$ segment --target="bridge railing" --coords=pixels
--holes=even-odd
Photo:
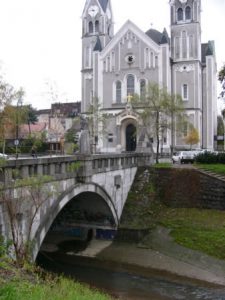
[[[49,175],[56,179],[59,179],[75,177],[87,177],[97,173],[105,172],[113,170],[135,167],[142,166],[146,166],[152,164],[152,153],[131,153],[113,154],[109,154],[89,155],[58,156],[54,157],[28,158],[6,160],[0,171],[0,182],[9,182],[18,178],[22,179],[23,178],[39,175]],[[78,163],[77,167],[74,163]]]

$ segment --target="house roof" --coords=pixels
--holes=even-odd
[[[46,123],[38,123],[34,124],[30,124],[30,129],[28,125],[29,124],[24,124],[20,125],[19,129],[20,135],[21,137],[25,137],[26,136],[30,133],[34,134],[36,133],[40,133],[44,131],[46,129],[47,125]]]
[[[106,12],[106,10],[109,0],[99,0],[99,2],[104,12]]]

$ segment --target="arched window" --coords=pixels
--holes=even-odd
[[[191,20],[191,9],[188,5],[185,9],[185,19],[187,20]]]
[[[183,9],[181,8],[180,7],[177,11],[177,21],[182,21],[183,19]]]
[[[146,83],[145,79],[141,79],[140,82],[140,99],[143,100],[145,99],[146,95]]]
[[[183,58],[187,58],[187,38],[186,31],[182,31],[182,54]]]
[[[149,50],[147,47],[145,50],[145,66],[146,68],[150,67],[150,65],[149,60],[150,62],[149,55]]]
[[[89,33],[93,33],[93,24],[90,20],[89,24],[88,29],[89,27]]]
[[[127,76],[127,96],[133,96],[134,94],[135,89],[134,84],[134,76],[130,74],[130,75]]]
[[[121,94],[122,88],[121,90],[122,85],[121,87],[121,81],[117,81],[116,84],[116,103],[121,103]]]
[[[188,85],[187,84],[183,84],[182,89],[182,96],[184,101],[187,101],[188,99]]]
[[[99,21],[97,19],[95,22],[95,32],[99,32]]]
[[[175,57],[178,58],[180,57],[180,37],[175,37]]]
[[[189,38],[189,56],[192,57],[194,56],[194,39],[193,35],[190,35]]]

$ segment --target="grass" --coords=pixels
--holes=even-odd
[[[225,212],[221,211],[212,210],[176,208],[164,208],[159,216],[158,221],[162,225],[171,229],[171,234],[176,242],[181,245],[188,248],[201,251],[209,255],[216,257],[220,259],[225,259]]]
[[[196,167],[206,170],[219,174],[225,175],[225,164],[195,164]]]
[[[85,285],[63,277],[54,277],[46,273],[44,278],[37,274],[31,267],[28,270],[17,268],[10,262],[4,259],[0,259],[1,264],[0,267],[0,300],[63,300],[109,300],[113,298],[103,293],[96,290],[92,289]]]
[[[101,293],[97,291],[91,290],[87,287],[79,283],[75,283],[71,280],[63,278],[58,278],[58,280],[54,282],[50,281],[51,282],[44,283],[32,284],[31,282],[25,281],[16,280],[4,285],[5,286],[0,287],[0,299],[3,300],[47,300],[84,300],[109,300],[110,297]]]
[[[144,177],[140,171],[140,175],[136,179],[135,183],[129,193],[124,209],[121,221],[120,226],[124,228],[137,229],[149,229],[154,228],[158,225],[162,225],[170,229],[171,229],[171,234],[177,243],[188,248],[201,251],[207,254],[221,259],[225,259],[225,211],[222,211],[192,208],[170,208],[163,204],[157,197],[156,189],[151,180],[151,173],[142,173],[146,175]],[[159,164],[159,168],[165,165],[163,164]],[[208,165],[205,167],[212,166],[213,165]]]
[[[157,163],[159,164],[154,164],[153,167],[156,168],[171,168],[172,167],[172,163]]]

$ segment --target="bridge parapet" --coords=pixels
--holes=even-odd
[[[121,153],[123,154],[79,155],[68,156],[46,157],[36,159],[13,159],[7,160],[5,164],[2,168],[4,170],[0,174],[0,182],[9,182],[13,179],[20,178],[20,179],[38,175],[40,176],[45,175],[49,175],[58,180],[75,177],[80,178],[85,178],[93,175],[94,174],[133,167],[144,166],[152,164],[152,154],[140,153]],[[77,162],[77,168],[73,164]],[[17,169],[17,172],[12,172]]]

